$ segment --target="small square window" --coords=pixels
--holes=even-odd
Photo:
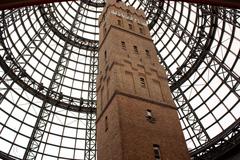
[[[152,111],[149,109],[147,109],[146,112],[146,117],[148,118],[152,118],[153,116],[152,115]]]
[[[146,115],[145,116],[148,122],[149,121],[151,123],[155,123],[156,121],[156,120],[153,115],[151,110],[149,109],[146,110]]]

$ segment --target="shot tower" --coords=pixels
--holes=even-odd
[[[98,160],[190,160],[179,121],[176,108],[172,99],[165,71],[158,61],[155,47],[151,38],[144,14],[143,10],[137,10],[116,0],[109,0],[102,14],[99,19],[100,31],[99,56],[99,73],[97,81],[97,140]]]

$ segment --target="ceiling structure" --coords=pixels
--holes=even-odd
[[[6,9],[10,9],[29,6],[35,5],[39,5],[56,2],[67,1],[75,1],[73,0],[1,0],[0,3],[0,10]],[[222,6],[232,8],[240,8],[240,2],[236,0],[170,0],[172,1],[176,1],[192,3],[205,4],[218,6]],[[84,0],[87,1],[89,3],[91,3],[91,0]],[[157,0],[160,1],[164,1],[162,0]]]
[[[96,159],[95,119],[96,105],[95,83],[98,70],[98,41],[99,37],[98,18],[102,11],[105,4],[105,0],[88,0],[77,1],[59,2],[0,11],[0,118],[0,158],[15,159],[76,159],[85,160]],[[240,11],[236,9],[189,3],[169,1],[139,0],[127,0],[123,2],[145,11],[152,37],[158,51],[159,61],[166,69],[173,98],[178,108],[179,117],[191,157],[211,158],[221,156],[220,150],[224,148],[225,152],[239,143],[240,105],[240,59]]]

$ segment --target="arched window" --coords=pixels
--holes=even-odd
[[[128,25],[130,30],[133,30],[133,25],[129,23]]]
[[[120,26],[122,26],[122,22],[119,18],[117,21],[117,24]]]
[[[140,77],[140,82],[141,86],[145,88],[145,79],[142,77]]]
[[[137,54],[138,54],[138,50],[137,46],[133,46],[134,50],[134,53]]]
[[[149,50],[145,50],[146,55],[149,57],[150,57],[150,53]]]
[[[121,42],[122,49],[126,50],[126,45],[124,41]]]

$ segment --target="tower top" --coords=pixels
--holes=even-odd
[[[122,1],[120,0],[106,0],[108,5],[108,3],[117,3]]]
[[[116,8],[132,15],[137,15],[135,16],[140,17],[145,20],[146,18],[144,11],[141,9],[138,10],[136,9],[132,6],[128,6],[123,2],[120,0],[107,0],[107,3],[105,7],[102,12],[102,13],[99,17],[99,24],[101,24],[101,23],[105,18],[106,16],[106,12],[107,14],[108,10],[112,10],[109,12],[112,12],[114,15],[113,11],[114,12],[113,8]],[[119,16],[124,16],[124,14],[123,13],[119,13]]]

